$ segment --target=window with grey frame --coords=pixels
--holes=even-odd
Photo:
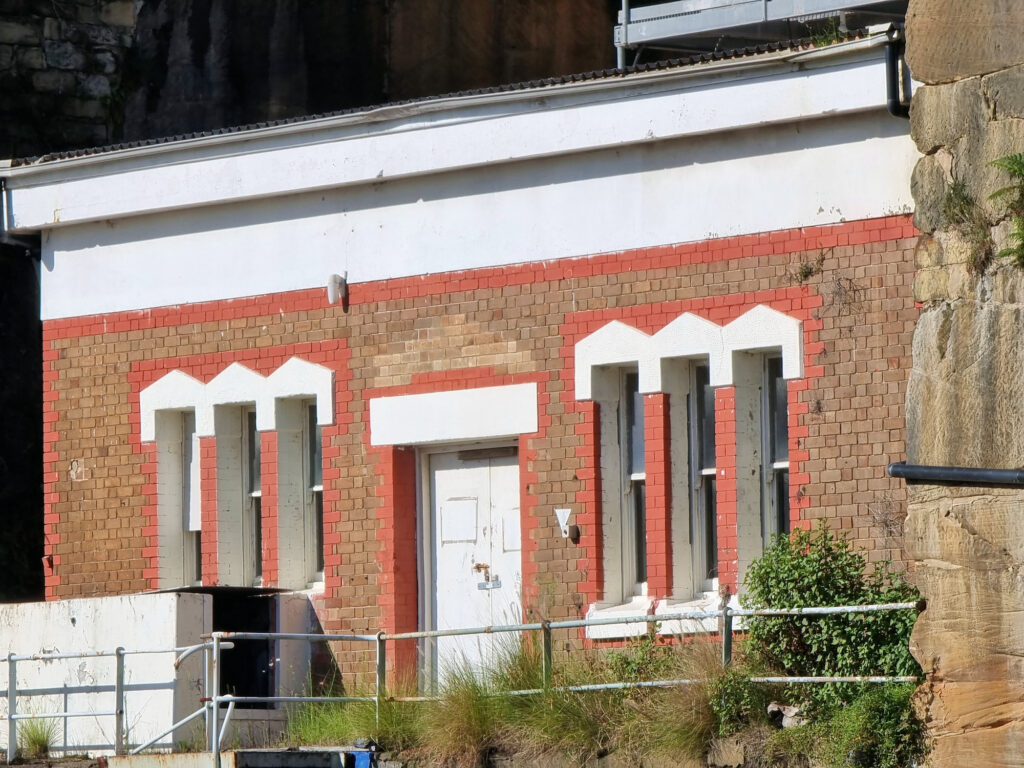
[[[622,513],[624,553],[623,564],[624,587],[631,588],[625,594],[643,595],[647,578],[646,517],[646,481],[643,394],[639,392],[639,378],[637,372],[623,372],[621,379],[619,442],[621,453],[623,500]]]
[[[788,383],[783,377],[781,356],[765,357],[762,393],[762,491],[761,495],[762,511],[762,540],[767,547],[772,536],[788,533],[790,528],[789,487]]]
[[[691,368],[691,378],[688,398],[691,507],[690,526],[694,572],[694,588],[696,592],[709,591],[714,588],[713,580],[718,576],[716,473],[715,408],[715,390],[710,384],[709,368],[708,364],[694,364]]]
[[[196,436],[194,411],[184,411],[181,416],[181,436],[182,562],[182,582],[188,585],[200,585],[202,581],[202,555],[201,516],[199,488],[199,462],[198,441]]]
[[[243,485],[246,499],[244,532],[247,548],[246,557],[248,566],[246,570],[246,579],[255,586],[262,585],[262,521],[261,498],[261,453],[260,436],[256,424],[256,413],[254,409],[248,409],[243,412],[243,427],[245,454],[243,465]]]
[[[311,577],[314,582],[323,580],[324,562],[323,487],[323,473],[322,430],[317,421],[316,403],[307,403],[306,408],[305,435],[306,491],[305,498],[306,510],[306,542],[307,562],[312,569]]]

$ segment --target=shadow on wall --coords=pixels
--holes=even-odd
[[[134,140],[247,124],[614,66],[611,32],[617,0],[400,0],[197,0],[188,2],[144,0],[138,10],[134,46],[125,64],[123,139]]]
[[[4,422],[0,434],[0,527],[3,531],[0,541],[0,602],[39,600],[43,598],[42,429],[42,347],[37,269],[37,261],[22,247],[0,246],[0,360],[3,366],[0,381],[0,413]]]

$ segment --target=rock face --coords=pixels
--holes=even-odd
[[[22,157],[119,141],[145,139],[336,110],[615,66],[612,32],[618,0],[228,0],[0,0],[0,121],[0,157]]]
[[[972,261],[980,246],[993,254],[1006,245],[1011,227],[1005,207],[989,197],[1011,181],[992,161],[1024,150],[1024,40],[1007,23],[1019,24],[1024,7],[1008,0],[982,0],[972,3],[912,0],[908,17],[908,58],[916,78],[933,83],[918,90],[911,108],[912,135],[924,156],[914,171],[915,221],[923,233],[916,250],[915,298],[924,305],[914,335],[912,371],[907,395],[907,461],[918,464],[1004,468],[1024,467],[1024,295],[1024,272],[999,257],[981,272]],[[914,565],[916,583],[929,604],[915,626],[911,647],[929,677],[920,690],[920,704],[934,742],[929,764],[937,768],[967,765],[1024,766],[1024,514],[1024,492],[1014,489],[910,486],[905,548]],[[951,212],[955,184],[969,224]]]
[[[1020,33],[1024,19],[1024,6],[1016,0],[911,0],[907,17],[908,40],[907,45],[907,60],[916,80],[930,84],[953,82],[970,76],[994,72],[1021,63],[1024,59],[1024,37]]]

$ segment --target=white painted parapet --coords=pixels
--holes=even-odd
[[[212,631],[212,600],[208,595],[185,593],[159,593],[61,601],[0,605],[0,655],[92,653],[122,647],[129,652],[125,657],[125,726],[127,743],[141,744],[200,707],[202,655],[194,654],[175,671],[173,649],[198,643],[203,634]],[[114,716],[101,713],[114,712],[115,658],[103,657],[45,661],[24,660],[16,663],[18,690],[17,710],[20,714],[69,712],[98,714],[52,721],[56,723],[55,753],[109,753],[114,742]],[[0,716],[7,716],[7,663],[1,663],[4,692],[0,698]],[[0,743],[6,749],[7,728],[1,728]],[[172,747],[175,737],[167,737],[161,744]],[[165,651],[160,653],[135,654],[131,651]]]

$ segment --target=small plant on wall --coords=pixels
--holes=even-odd
[[[957,230],[970,246],[968,266],[973,273],[982,274],[992,261],[993,244],[988,224],[983,213],[967,190],[963,180],[954,180],[947,188],[942,203],[942,213],[947,223]]]
[[[989,197],[993,200],[1003,201],[1011,218],[1012,229],[1008,236],[1011,244],[999,252],[999,257],[1009,257],[1018,268],[1024,268],[1024,153],[1018,153],[991,161],[991,165],[1005,171],[1010,175],[1012,183],[998,190]]]

